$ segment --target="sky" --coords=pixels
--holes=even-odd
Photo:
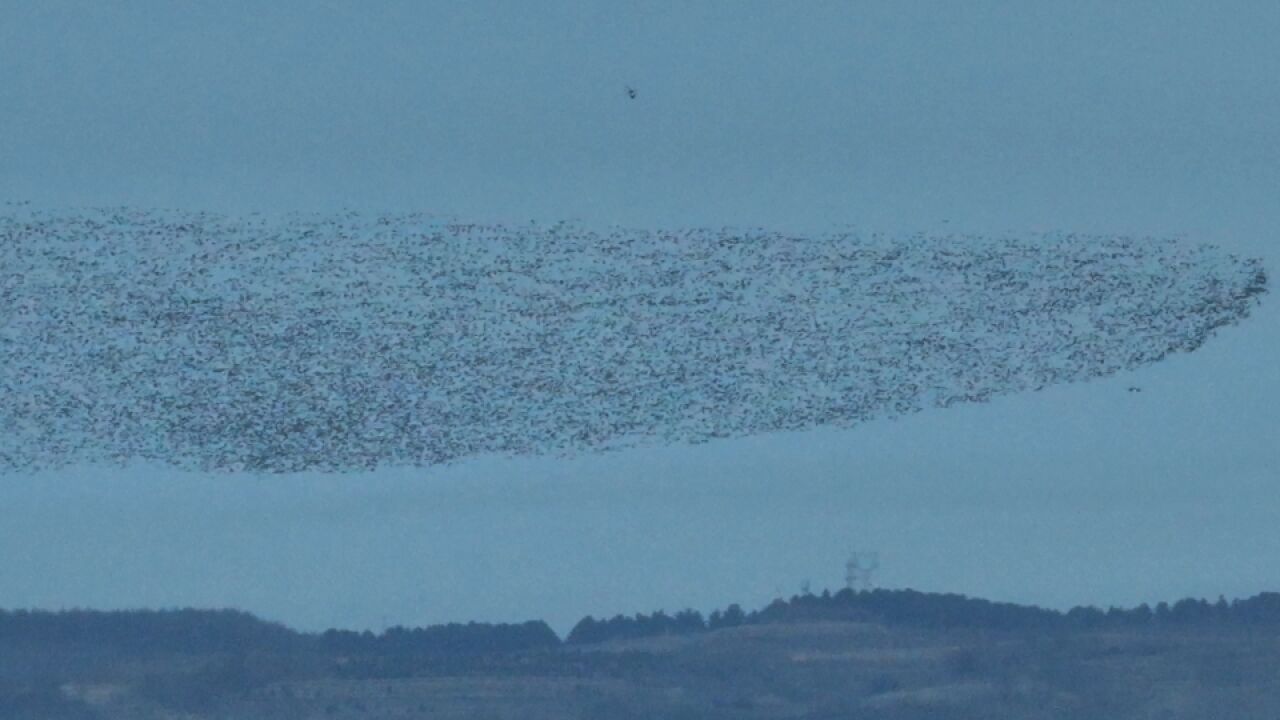
[[[0,199],[53,208],[118,205],[227,212],[423,211],[493,222],[577,220],[595,226],[1006,233],[1053,230],[1184,236],[1277,264],[1280,172],[1280,7],[1273,3],[1113,2],[654,3],[160,2],[0,4]],[[455,466],[338,475],[206,476],[158,467],[88,468],[0,478],[0,607],[236,606],[307,629],[543,617],[563,632],[581,615],[760,603],[809,583],[838,588],[850,549],[880,550],[880,585],[957,592],[1058,607],[1253,593],[1280,588],[1277,475],[1280,431],[1280,317],[1268,297],[1252,316],[1195,351],[1125,375],[840,430],[811,430],[560,460],[480,458]]]

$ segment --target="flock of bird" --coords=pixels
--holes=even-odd
[[[0,469],[40,469],[74,463],[160,461],[186,469],[264,472],[345,471],[389,465],[433,466],[483,454],[568,454],[645,444],[702,442],[714,438],[860,422],[1115,373],[1198,347],[1215,329],[1242,319],[1267,283],[1261,263],[1174,240],[1058,234],[1015,237],[827,234],[810,238],[760,230],[594,231],[570,224],[505,226],[461,223],[423,215],[241,216],[129,209],[46,211],[0,207]]]

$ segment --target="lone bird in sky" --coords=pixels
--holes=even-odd
[[[628,98],[633,100],[637,98],[637,93],[635,89],[629,85],[624,87]]]

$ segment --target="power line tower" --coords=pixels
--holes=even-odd
[[[854,551],[846,564],[846,586],[855,592],[871,590],[874,586],[872,579],[873,572],[879,568],[879,561],[878,552],[864,552]]]

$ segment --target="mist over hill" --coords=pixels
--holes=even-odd
[[[569,224],[513,226],[456,223],[422,215],[246,217],[127,209],[45,212],[13,209],[0,218],[1,305],[0,466],[15,469],[98,461],[159,460],[187,469],[278,472],[440,464],[480,454],[566,454],[642,444],[687,443],[773,431],[838,426],[1108,375],[1199,347],[1217,328],[1241,321],[1267,283],[1261,262],[1174,240],[1058,234],[1020,237],[839,235],[800,237],[762,230],[594,231]]]

